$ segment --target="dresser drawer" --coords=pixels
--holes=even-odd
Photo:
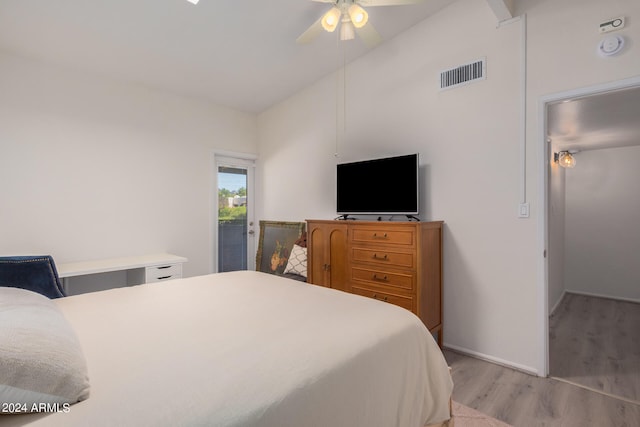
[[[394,288],[412,291],[415,287],[415,275],[411,272],[406,273],[385,271],[359,267],[352,267],[351,272],[351,277],[352,281],[359,281],[368,283],[379,287],[388,288],[391,290]]]
[[[177,279],[182,277],[182,264],[168,264],[164,265],[145,267],[145,283],[150,283],[169,280],[173,279]]]
[[[404,308],[410,311],[414,311],[413,304],[413,299],[410,297],[395,295],[383,292],[375,291],[355,286],[352,286],[352,293],[390,303]]]
[[[352,262],[361,262],[374,263],[378,265],[388,265],[396,267],[415,268],[415,252],[404,252],[389,250],[382,248],[375,249],[354,247],[352,250]]]
[[[404,228],[362,227],[354,226],[351,231],[351,241],[355,243],[364,243],[387,244],[409,246],[415,246],[415,234],[414,229],[410,228],[402,229]]]

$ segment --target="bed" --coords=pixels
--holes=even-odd
[[[259,272],[222,273],[104,291],[51,300],[61,311],[75,333],[86,362],[90,387],[89,398],[50,413],[0,415],[0,426],[104,426],[329,427],[419,427],[446,421],[450,416],[449,406],[452,384],[446,363],[435,341],[418,318],[408,311],[390,304]]]

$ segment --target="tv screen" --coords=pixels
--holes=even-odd
[[[341,215],[356,214],[395,214],[414,215],[419,213],[418,193],[419,154],[415,154],[338,164],[337,169],[337,213]]]

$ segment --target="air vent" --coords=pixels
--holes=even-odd
[[[440,90],[448,89],[466,84],[476,80],[482,80],[486,79],[486,57],[473,62],[459,66],[455,68],[443,71],[440,74]]]

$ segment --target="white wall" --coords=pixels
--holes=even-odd
[[[526,196],[531,205],[531,218],[518,220],[519,184],[524,169],[520,166],[521,36],[522,21],[496,28],[495,18],[484,0],[461,0],[350,64],[347,70],[347,130],[338,143],[339,161],[419,151],[426,168],[422,185],[423,219],[442,219],[446,222],[444,238],[444,344],[534,372],[544,373],[544,287],[541,207],[544,194],[541,164],[544,140],[537,114],[541,96],[640,74],[640,56],[634,41],[640,39],[640,27],[631,23],[640,17],[640,5],[634,0],[540,0],[523,1],[519,13],[527,13],[528,39],[528,66],[526,138]],[[281,219],[334,218],[334,204],[336,128],[336,76],[329,76],[259,116],[259,145],[263,182],[262,219]],[[486,55],[488,80],[440,93],[436,86],[439,71],[477,59]],[[630,19],[623,33],[629,39],[624,54],[605,60],[596,55],[599,22],[622,14]]]
[[[565,169],[550,161],[550,168],[548,210],[548,228],[549,226],[548,238],[548,305],[550,315],[560,303],[565,291],[565,194]],[[551,149],[550,155],[558,151],[558,149]]]
[[[640,178],[640,146],[584,151],[576,155],[577,164],[575,168],[566,171],[566,261],[565,280],[567,291],[577,292],[640,301],[640,267],[637,262],[640,251],[640,228],[637,223],[640,216],[640,193],[637,188]]]
[[[166,251],[190,258],[184,269],[186,276],[209,273],[212,254],[210,241],[212,174],[212,150],[217,149],[256,153],[256,116],[161,92],[57,68],[6,54],[0,54],[0,179],[2,183],[0,213],[0,254],[50,253],[58,263],[72,261],[162,252]]]

